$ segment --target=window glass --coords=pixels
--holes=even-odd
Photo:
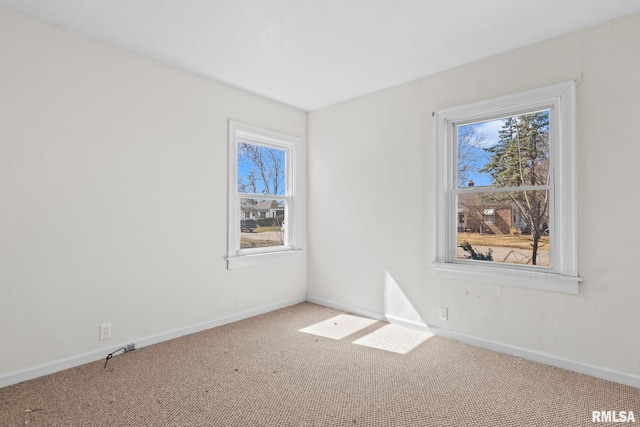
[[[550,109],[457,126],[457,189],[458,205],[457,258],[509,263],[549,266],[550,203],[549,192],[550,180]]]
[[[229,269],[241,268],[296,259],[301,257],[300,236],[300,207],[296,196],[298,167],[296,163],[296,147],[300,142],[300,138],[232,121],[229,121],[229,168],[227,265]]]
[[[238,141],[238,191],[242,193],[246,193],[270,195],[286,195],[286,154],[285,150],[258,145],[243,141]]]
[[[549,190],[519,191],[464,193],[458,195],[458,207],[457,258],[518,264],[524,264],[548,267],[550,250],[549,227]],[[538,238],[534,239],[530,224],[538,224]],[[483,257],[475,256],[478,254],[491,255]]]
[[[578,274],[576,164],[576,84],[570,81],[501,97],[445,109],[434,112],[436,133],[436,248],[435,273],[450,278],[476,280],[504,285],[527,287],[576,294],[581,279]]]
[[[285,225],[286,201],[282,200],[247,198],[241,198],[240,245],[240,249],[261,248],[285,245]]]

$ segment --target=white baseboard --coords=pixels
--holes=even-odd
[[[224,317],[182,328],[175,329],[159,334],[138,339],[129,340],[125,343],[116,344],[109,350],[103,349],[76,355],[26,369],[5,374],[0,376],[0,388],[64,370],[106,358],[109,352],[124,346],[129,343],[135,342],[136,348],[140,348],[177,338],[241,320],[300,303],[306,302],[305,296],[293,299]]]
[[[311,296],[307,296],[306,301],[312,303],[323,306],[366,317],[377,320],[382,321],[387,321],[386,317],[382,313],[353,306],[339,303]]]
[[[425,331],[471,345],[541,363],[598,378],[634,387],[640,388],[640,376],[573,361],[542,353],[467,335],[434,326],[428,326],[375,311],[322,299],[316,297],[309,296],[298,298],[209,321],[183,328],[174,329],[164,333],[129,341],[113,346],[113,351],[134,340],[137,348],[148,346],[234,322],[307,301],[316,304],[374,319]],[[107,351],[103,350],[84,353],[0,376],[0,388],[106,358]]]
[[[316,304],[332,308],[346,312],[393,324],[395,324],[409,328],[427,332],[430,332],[429,326],[423,323],[407,320],[396,316],[357,307],[332,301],[310,296],[307,296],[307,301]]]
[[[479,338],[466,335],[456,332],[433,326],[429,326],[429,330],[436,335],[490,350],[511,355],[525,359],[583,374],[597,378],[614,382],[638,388],[640,388],[640,376],[574,361],[543,353]]]
[[[386,319],[390,324],[394,324],[402,326],[406,328],[417,330],[425,332],[429,332],[433,333],[429,328],[429,326],[424,323],[420,323],[413,321],[408,320],[395,316],[389,314],[385,314]]]
[[[301,297],[270,305],[224,317],[183,328],[174,329],[157,335],[147,337],[136,341],[136,347],[144,347],[199,332],[209,329],[238,321],[301,303],[306,301],[305,297]]]
[[[436,335],[497,352],[508,354],[525,359],[598,378],[633,387],[640,388],[640,376],[574,361],[543,353],[496,342],[463,334],[438,327],[426,325],[402,319],[394,316],[335,302],[308,296],[307,301],[321,305],[391,323],[432,333]]]

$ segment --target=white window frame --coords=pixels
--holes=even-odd
[[[300,224],[300,210],[297,205],[298,161],[297,151],[296,147],[300,144],[300,138],[231,120],[228,121],[228,184],[228,247],[226,260],[228,269],[233,269],[302,259],[302,251],[299,246]],[[285,151],[285,196],[241,193],[238,190],[238,140],[253,144]],[[240,247],[240,226],[241,206],[240,199],[244,197],[249,197],[259,199],[279,200],[285,202],[285,217],[287,225],[284,232],[284,245],[261,248],[244,249]]]
[[[438,276],[576,294],[582,279],[578,274],[576,150],[576,86],[574,81],[562,83],[490,100],[442,110],[435,112],[436,164],[436,249],[435,272]],[[530,266],[503,263],[457,259],[457,244],[456,240],[457,226],[457,126],[548,109],[550,110],[551,183],[550,194],[550,222],[553,226],[551,238],[550,267]]]

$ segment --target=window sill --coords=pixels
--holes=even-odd
[[[577,295],[579,292],[579,284],[583,279],[578,276],[569,276],[552,273],[510,269],[487,266],[465,265],[453,263],[435,263],[435,272],[436,276],[458,279],[471,280],[488,283],[557,292]]]
[[[227,257],[227,269],[229,270],[270,264],[282,262],[298,261],[302,259],[303,254],[303,250],[283,250],[281,251],[265,252],[250,254],[245,254]]]

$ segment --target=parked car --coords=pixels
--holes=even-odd
[[[255,220],[251,219],[246,219],[248,220],[241,220],[241,222],[240,227],[241,231],[252,232],[257,228],[257,224]]]

